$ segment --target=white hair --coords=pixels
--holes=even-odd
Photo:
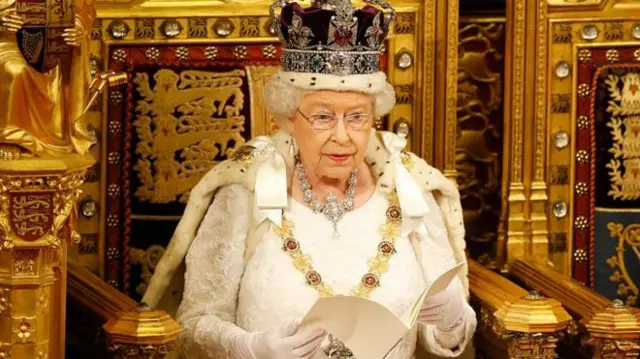
[[[327,90],[346,91],[332,88],[319,88],[314,90],[298,87],[280,76],[275,75],[270,78],[265,87],[264,96],[264,102],[267,109],[280,129],[287,131],[287,122],[292,118],[299,106],[300,100],[306,95],[318,90]],[[395,92],[393,86],[387,82],[380,88],[382,89],[375,92],[365,91],[367,90],[350,90],[368,94],[372,97],[375,118],[383,117],[389,113],[395,104]]]

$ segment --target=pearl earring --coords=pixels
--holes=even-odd
[[[297,148],[293,134],[291,134],[290,139],[289,153],[291,157],[295,157],[296,156],[298,151]]]

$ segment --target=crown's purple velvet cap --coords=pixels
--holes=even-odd
[[[302,20],[302,25],[311,29],[314,36],[310,38],[309,47],[314,47],[320,45],[327,45],[329,41],[329,27],[332,17],[337,13],[333,10],[323,9],[315,7],[310,7],[304,8],[299,4],[295,2],[286,5],[282,10],[280,16],[280,28],[287,47],[292,47],[288,30],[291,25],[294,14],[297,14]],[[367,5],[360,9],[354,9],[353,16],[357,18],[357,33],[355,45],[362,44],[367,44],[366,32],[373,24],[374,18],[383,11],[375,7]],[[381,37],[378,42],[382,43],[389,31],[389,25],[384,21],[381,22],[382,32]],[[351,33],[342,36],[347,42],[351,37]],[[336,42],[340,40],[337,35]]]

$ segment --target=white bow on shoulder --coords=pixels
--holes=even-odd
[[[414,230],[419,232],[426,231],[423,224],[423,216],[429,212],[429,208],[425,200],[424,195],[420,188],[402,162],[401,158],[401,154],[407,143],[406,139],[391,132],[382,132],[382,140],[386,148],[390,153],[390,160],[393,165],[395,186],[403,215],[402,234],[406,235]]]
[[[282,226],[282,211],[287,205],[288,200],[287,189],[286,164],[284,158],[277,150],[274,142],[272,138],[265,136],[257,136],[246,144],[256,148],[255,155],[257,164],[255,188],[254,213],[257,225],[268,219],[275,224],[280,227]]]

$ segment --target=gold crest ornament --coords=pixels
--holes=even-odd
[[[18,45],[24,57],[30,65],[40,72],[45,73],[56,67],[62,59],[71,55],[72,46],[66,43],[62,35],[66,29],[72,29],[75,24],[75,0],[16,0],[16,13],[24,19],[25,23],[17,34]]]
[[[640,199],[640,73],[630,72],[621,76],[610,74],[605,82],[611,99],[606,110],[612,116],[607,124],[613,139],[613,144],[609,151],[614,156],[606,166],[609,170],[611,187],[608,195],[617,200],[635,200]]]

